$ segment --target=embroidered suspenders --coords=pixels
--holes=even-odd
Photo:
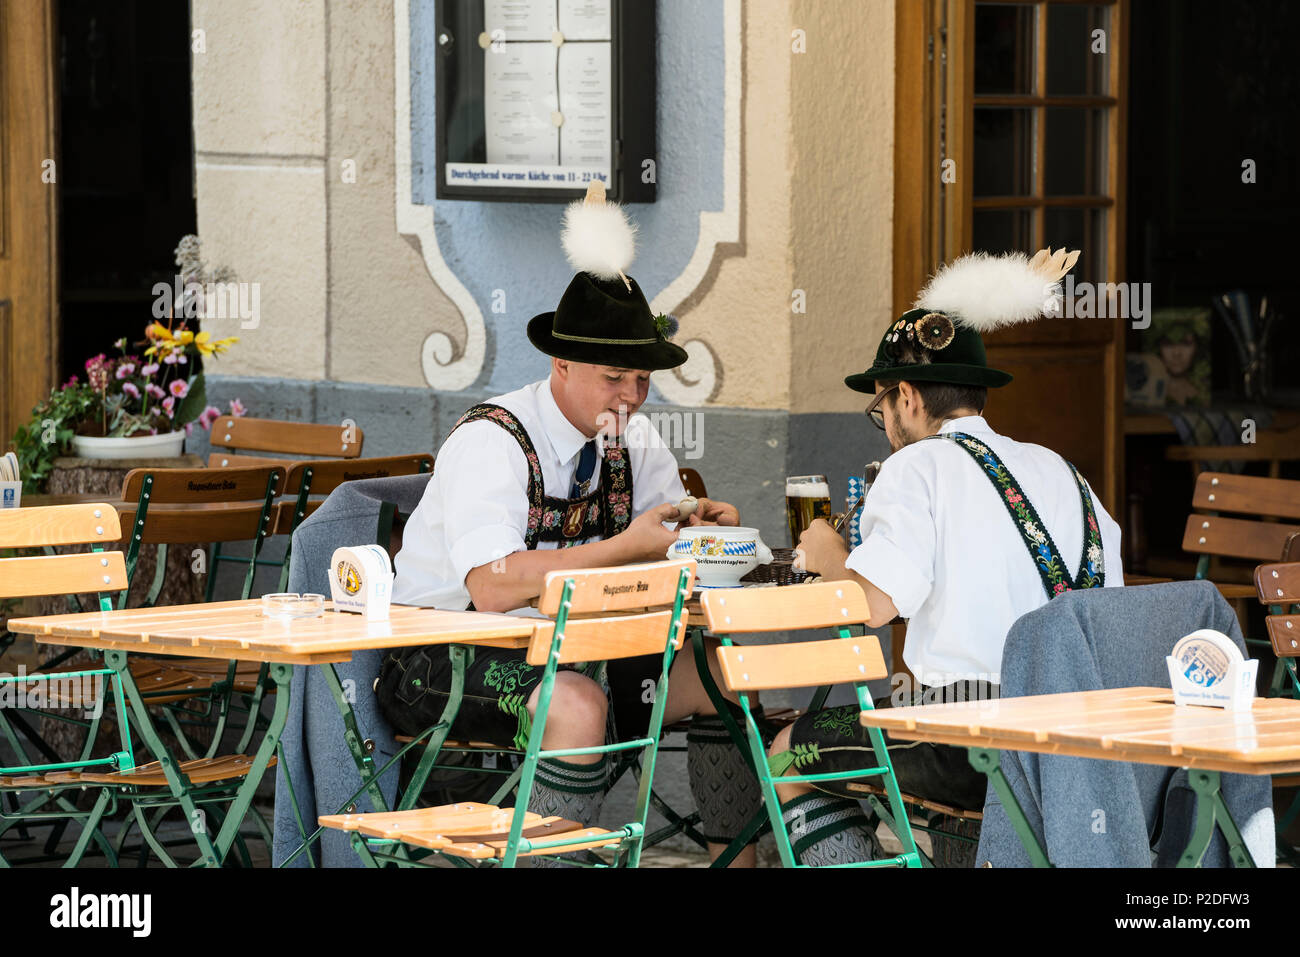
[[[528,433],[515,416],[503,407],[485,403],[470,408],[458,421],[451,431],[468,422],[486,419],[506,430],[516,439],[525,455],[529,469],[528,495],[529,510],[525,544],[530,551],[541,541],[555,541],[566,547],[594,537],[609,538],[625,529],[631,521],[632,477],[626,450],[614,445],[606,446],[601,467],[600,487],[594,492],[574,500],[546,496],[540,461]]]
[[[1083,553],[1078,574],[1071,578],[1064,560],[1036,510],[1023,493],[1017,481],[994,452],[986,445],[966,433],[953,432],[934,435],[927,438],[949,439],[969,453],[993,485],[1016,526],[1035,564],[1049,599],[1066,591],[1104,586],[1104,560],[1101,537],[1093,506],[1091,493],[1086,481],[1073,464],[1067,462],[1079,487],[1084,517]]]

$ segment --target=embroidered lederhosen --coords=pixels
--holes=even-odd
[[[1066,563],[1034,507],[1025,496],[1018,482],[994,452],[985,444],[966,433],[953,432],[934,435],[926,438],[951,440],[970,454],[993,485],[1012,519],[1033,560],[1049,599],[1067,591],[1104,586],[1104,557],[1101,537],[1093,506],[1091,492],[1085,480],[1072,463],[1067,462],[1079,488],[1084,518],[1083,552],[1076,576],[1070,577]]]
[[[605,447],[598,488],[586,496],[570,499],[547,496],[539,457],[525,428],[509,410],[491,403],[473,406],[454,425],[452,431],[471,421],[488,420],[507,431],[519,444],[528,463],[528,519],[524,537],[527,550],[535,550],[540,542],[557,542],[562,549],[596,537],[609,538],[626,529],[631,522],[633,481],[626,449],[613,445]],[[452,735],[525,749],[532,725],[526,702],[543,669],[526,664],[523,652],[481,650],[466,670],[464,694]],[[385,657],[377,688],[380,710],[400,733],[418,735],[439,719],[446,702],[451,670],[445,648],[420,646],[396,650]],[[639,680],[627,695],[614,695],[614,713],[641,707]]]

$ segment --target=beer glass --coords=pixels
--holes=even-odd
[[[831,520],[831,502],[828,481],[824,475],[789,476],[786,481],[786,507],[792,547],[797,546],[801,534],[815,520],[819,518]]]

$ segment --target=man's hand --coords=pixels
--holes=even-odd
[[[669,547],[678,539],[676,532],[664,527],[664,523],[674,521],[679,515],[676,504],[665,504],[650,509],[633,520],[628,528],[615,537],[626,553],[626,562],[655,561],[665,561]]]
[[[740,520],[737,508],[727,503],[700,497],[696,510],[688,519],[687,524],[692,526],[703,525],[739,526]]]
[[[802,533],[795,551],[795,567],[826,577],[842,577],[845,569],[845,560],[850,553],[839,532],[835,531],[825,519],[817,519]]]

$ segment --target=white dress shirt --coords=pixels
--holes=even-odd
[[[471,601],[465,580],[471,570],[524,549],[529,507],[527,459],[518,441],[500,425],[482,420],[464,424],[450,435],[437,453],[434,472],[421,501],[405,525],[402,548],[396,557],[393,602],[463,611]],[[555,402],[549,378],[487,401],[513,413],[527,432],[540,461],[545,495],[568,499],[582,447],[589,441],[563,414]],[[632,518],[665,503],[677,504],[685,495],[674,455],[644,415],[630,416],[624,434],[632,479]],[[588,491],[599,488],[601,469],[599,460]],[[538,550],[558,548],[559,543],[542,541]],[[597,442],[598,456],[603,459],[603,447]]]
[[[892,454],[884,463],[864,503],[861,524],[862,544],[853,550],[845,564],[891,597],[901,617],[909,619],[903,659],[923,685],[942,686],[961,680],[983,680],[999,684],[1001,656],[1007,632],[1016,619],[1049,601],[1036,565],[993,483],[971,454],[951,440],[920,440]],[[1015,441],[994,432],[980,415],[947,420],[938,431],[968,433],[991,448],[1011,473],[1059,549],[1070,579],[1078,574],[1084,538],[1084,518],[1079,486],[1064,459],[1047,448]],[[1123,585],[1119,528],[1093,494],[1093,504],[1101,536],[1106,587]]]

